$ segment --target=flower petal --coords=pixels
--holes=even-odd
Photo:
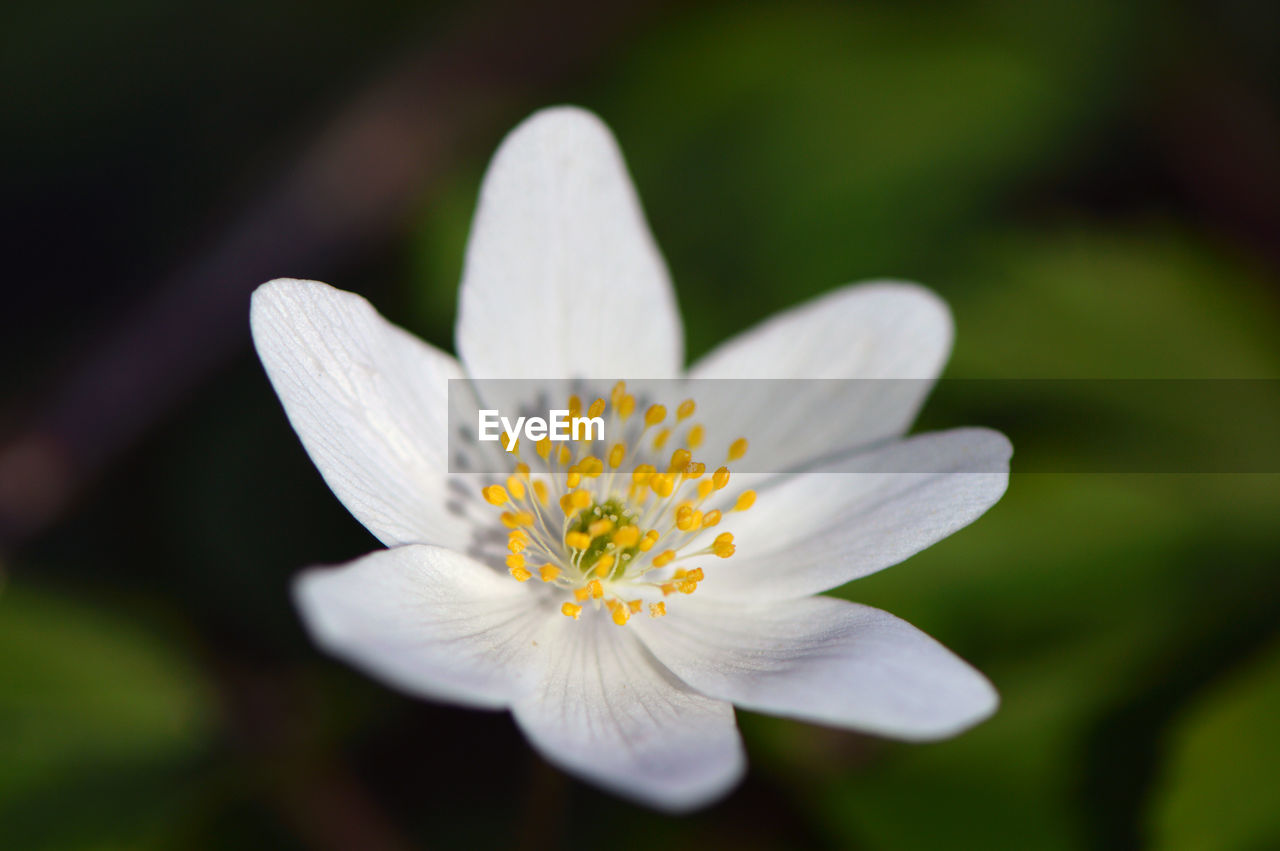
[[[728,791],[740,777],[746,764],[731,705],[696,694],[655,661],[632,632],[590,612],[577,622],[564,619],[557,638],[558,652],[540,687],[516,701],[513,707],[515,719],[538,750],[552,763],[622,796],[668,811],[686,811],[705,805]]]
[[[468,498],[446,489],[448,379],[462,376],[457,361],[383,319],[362,297],[316,282],[282,279],[263,284],[252,296],[251,324],[255,346],[292,425],[327,484],[353,515],[385,545],[426,542],[461,548],[469,543],[471,524],[467,522]]]
[[[616,144],[607,127],[592,114],[576,108],[562,107],[539,111],[512,131],[497,151],[484,180],[466,254],[456,333],[458,352],[470,375],[477,378],[595,378],[616,379],[674,377],[682,365],[683,334],[667,270],[651,235]]]
[[[432,699],[487,708],[501,708],[533,685],[550,649],[536,640],[555,612],[551,599],[457,552],[426,545],[411,545],[378,551],[342,566],[310,569],[296,577],[293,597],[314,640],[325,650],[398,689]]]
[[[817,467],[813,472],[771,479],[760,485],[755,505],[747,515],[729,514],[721,526],[734,534],[739,556],[711,566],[698,593],[730,599],[764,601],[805,596],[827,590],[897,563],[970,524],[999,500],[1007,486],[1011,445],[1002,434],[981,428],[965,428],[911,437],[872,451],[850,455]]]
[[[947,306],[935,293],[918,285],[899,282],[874,282],[844,287],[777,315],[723,343],[689,368],[693,379],[869,379],[856,381],[794,381],[781,385],[766,381],[699,382],[695,385],[700,419],[708,424],[707,457],[721,458],[732,440],[745,435],[751,443],[746,467],[759,472],[785,472],[821,456],[869,445],[906,432],[949,355],[954,330]]]
[[[909,740],[937,739],[954,735],[993,714],[999,696],[986,678],[929,636],[904,621],[877,609],[824,596],[747,607],[695,599],[683,600],[662,620],[634,624],[649,648],[672,672],[701,692],[758,711]]]

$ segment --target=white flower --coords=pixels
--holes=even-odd
[[[278,279],[259,288],[252,301],[252,331],[260,357],[305,448],[337,497],[387,548],[340,567],[310,569],[296,580],[296,601],[316,642],[397,689],[437,700],[510,711],[532,743],[550,762],[624,796],[672,812],[702,806],[733,787],[745,765],[731,705],[900,739],[925,740],[953,735],[993,713],[998,696],[984,677],[928,636],[883,611],[817,594],[901,561],[980,517],[1005,491],[1011,446],[999,433],[970,428],[902,438],[949,353],[952,326],[944,303],[918,285],[885,282],[846,287],[771,319],[714,350],[688,369],[693,378],[918,378],[918,382],[862,382],[856,394],[805,394],[782,401],[764,394],[719,394],[667,413],[636,442],[650,410],[623,386],[602,392],[613,435],[629,440],[620,458],[573,459],[572,473],[525,446],[524,465],[481,486],[447,471],[447,378],[618,379],[678,378],[683,372],[682,330],[671,286],[610,133],[594,115],[559,107],[535,114],[504,140],[485,179],[466,257],[456,334],[460,362],[385,321],[360,297],[314,282]],[[719,463],[741,455],[743,435],[778,466],[820,459],[811,474],[766,479],[747,496]],[[631,472],[668,439],[656,471]],[[667,472],[665,452],[692,449]]]

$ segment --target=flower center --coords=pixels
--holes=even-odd
[[[705,426],[691,421],[697,407],[691,398],[679,403],[670,422],[665,405],[655,404],[636,417],[636,400],[619,381],[607,401],[599,397],[587,408],[587,416],[605,419],[604,438],[553,443],[548,437],[538,441],[528,463],[520,459],[505,483],[486,486],[481,492],[488,503],[504,508],[500,519],[508,531],[507,567],[516,581],[525,582],[535,577],[565,592],[561,613],[577,621],[586,606],[607,610],[618,626],[646,609],[654,619],[666,614],[665,598],[675,593],[693,594],[705,573],[696,563],[712,557],[729,558],[735,551],[732,532],[713,533],[726,513],[746,511],[755,503],[755,491],[747,490],[730,500],[725,492],[731,476],[727,465],[708,473],[706,464],[692,456],[705,441]],[[748,448],[746,438],[738,438],[729,447],[726,463],[742,458]],[[571,395],[568,406],[570,417],[582,416],[582,399]],[[517,440],[513,453],[520,458],[521,448]]]

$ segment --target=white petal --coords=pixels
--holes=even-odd
[[[757,606],[717,604],[695,598],[679,599],[665,619],[632,622],[654,654],[679,677],[700,691],[752,710],[909,740],[926,740],[951,736],[991,715],[998,703],[998,695],[985,677],[933,639],[906,622],[878,609],[821,596]]]
[[[580,109],[563,107],[538,112],[511,132],[496,153],[484,180],[468,246],[460,295],[456,337],[459,354],[470,375],[479,378],[662,378],[675,376],[682,364],[683,335],[667,270],[650,233],[613,136],[597,117]]]
[[[537,640],[554,614],[553,601],[538,588],[525,585],[461,554],[437,547],[411,545],[378,551],[343,566],[309,569],[295,578],[294,599],[314,640],[329,652],[394,687],[419,696],[473,706],[500,708],[533,686],[551,648]]]
[[[717,531],[733,531],[738,554],[726,561],[711,560],[699,593],[726,598],[759,601],[806,596],[826,590],[898,563],[973,522],[1000,499],[1007,486],[1011,445],[1003,435],[986,429],[966,428],[915,436],[869,452],[847,456],[816,468],[814,472],[773,479],[759,487],[755,505],[747,514],[728,514]]]
[[[581,621],[563,620],[557,641],[558,653],[540,688],[519,699],[512,708],[517,722],[548,761],[624,797],[668,811],[686,811],[702,806],[727,792],[740,777],[746,764],[731,705],[695,693],[658,664],[629,629],[616,626],[600,613],[587,612]]]
[[[700,420],[707,424],[707,458],[722,458],[729,442],[743,435],[749,439],[750,451],[741,468],[761,472],[785,472],[817,457],[868,445],[906,432],[949,355],[954,330],[947,305],[932,291],[912,283],[876,282],[847,286],[777,315],[718,346],[689,369],[693,379],[868,379],[856,381],[734,381],[694,383]]]
[[[357,519],[386,545],[426,542],[461,548],[469,544],[471,525],[464,516],[474,500],[447,489],[448,378],[462,377],[457,361],[383,319],[362,297],[315,282],[281,279],[263,285],[252,295],[251,324],[255,346],[295,431],[330,488]]]

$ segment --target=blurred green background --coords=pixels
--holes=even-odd
[[[322,655],[307,642],[286,594],[296,568],[358,556],[376,545],[329,494],[293,436],[247,344],[247,292],[270,276],[316,277],[365,294],[391,318],[449,349],[463,247],[482,169],[502,133],[538,106],[572,101],[597,111],[615,130],[675,278],[692,356],[770,313],[844,282],[877,276],[922,280],[951,302],[959,330],[949,378],[1280,378],[1280,4],[1265,3],[952,0],[948,2],[452,5],[384,0],[194,4],[22,0],[7,7],[0,59],[6,285],[0,340],[0,848],[153,848],[692,847],[1268,849],[1280,846],[1280,475],[1014,474],[1007,496],[981,521],[923,554],[838,592],[903,616],[975,663],[998,685],[1005,703],[994,719],[950,743],[912,746],[740,713],[752,765],[748,781],[720,806],[682,820],[641,811],[563,777],[533,755],[507,717],[430,705],[392,693]],[[1025,409],[987,411],[958,399],[926,409],[927,425],[993,424],[1031,440],[1046,423]],[[1179,433],[1184,411],[1141,407],[1109,394],[1080,402],[1159,434]],[[1105,432],[1083,428],[1080,444],[1057,446],[1063,466],[1105,453]]]

